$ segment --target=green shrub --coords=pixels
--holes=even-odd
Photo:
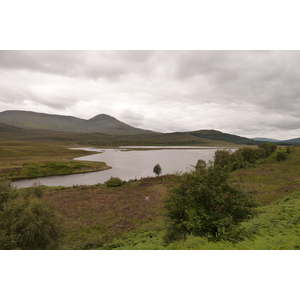
[[[230,150],[225,150],[226,149],[222,150],[218,150],[215,152],[214,161],[214,165],[217,166],[222,167],[229,166],[231,163],[230,158],[231,154],[232,154]]]
[[[111,177],[110,179],[105,182],[105,185],[108,187],[116,187],[121,186],[123,185],[123,181],[120,178],[116,177]]]
[[[201,159],[199,159],[196,166],[195,165],[196,170],[205,170],[207,165],[205,161]]]
[[[153,169],[153,172],[158,176],[161,174],[162,170],[160,165],[158,164],[156,164]]]
[[[272,143],[262,143],[264,144],[260,144],[258,147],[261,149],[264,149],[265,153],[266,156],[270,156],[272,153],[276,151],[278,146],[276,144]]]
[[[5,204],[5,203],[17,197],[17,189],[12,186],[10,181],[2,179],[0,179],[0,212]]]
[[[42,197],[40,186],[37,184],[27,192],[20,193],[17,189],[13,187],[9,181],[0,180],[0,249],[10,250],[10,249],[33,250],[58,249],[62,240],[63,234],[62,228],[59,220],[53,208],[46,202],[33,196],[34,195]]]
[[[277,152],[276,159],[278,161],[282,161],[287,159],[287,153],[285,152]]]
[[[217,167],[211,165],[201,172],[196,172],[186,173],[179,177],[177,186],[170,191],[165,203],[167,222],[167,231],[164,240],[165,243],[181,238],[188,234],[192,234],[195,236],[206,237],[210,240],[218,240],[222,239],[226,240],[237,241],[242,234],[239,228],[240,223],[250,218],[254,215],[256,203],[238,187],[229,183],[229,174],[228,169]]]

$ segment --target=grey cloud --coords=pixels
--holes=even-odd
[[[263,107],[275,110],[282,110],[291,111],[299,107],[300,88],[298,83],[300,79],[300,70],[296,66],[300,64],[300,57],[299,52],[291,51],[204,51],[189,53],[184,52],[178,62],[177,75],[178,79],[199,78],[199,83],[203,77],[207,85],[211,88],[210,93],[206,95],[205,101],[211,101],[211,98],[217,98],[219,103],[229,103],[233,101],[237,103],[244,103],[246,102],[255,103]],[[201,87],[198,93],[203,95]]]
[[[104,78],[112,80],[118,79],[123,75],[134,71],[135,72],[148,60],[153,51],[93,51],[95,50],[87,51],[66,50],[48,51],[39,50],[33,51],[10,51],[4,50],[0,52],[0,68],[11,69],[17,70],[22,69],[46,73],[70,76],[86,76],[93,79]]]
[[[43,50],[29,51],[22,51],[16,50],[12,51],[2,50],[0,52],[0,68],[15,69],[15,70],[22,69],[47,73],[66,74],[71,74],[76,68],[76,66],[82,62],[83,54],[81,51],[47,51]]]
[[[104,112],[112,115],[131,125],[159,131],[174,131],[197,130],[203,128],[212,128],[233,133],[252,135],[267,130],[273,134],[286,132],[300,129],[298,113],[300,109],[300,51],[0,51],[0,94],[1,106],[5,109],[9,103],[24,105],[24,100],[28,99],[33,103],[29,110],[34,110],[34,105],[42,105],[58,112],[66,111],[76,115],[91,117],[95,114]]]
[[[19,90],[13,91],[6,89],[0,88],[0,94],[1,92],[0,100],[1,106],[12,105],[16,106],[19,105],[23,105],[27,102],[31,103],[33,107],[29,110],[32,110],[39,105],[43,105],[46,107],[52,108],[60,110],[66,110],[66,103],[68,103],[70,99],[62,96],[55,97],[45,96],[40,94],[36,94],[34,91],[26,90]]]

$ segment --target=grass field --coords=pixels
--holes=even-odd
[[[259,204],[258,215],[253,219],[243,224],[245,237],[244,241],[234,244],[227,242],[212,243],[203,238],[189,236],[185,242],[181,241],[165,246],[162,241],[164,233],[164,199],[175,182],[173,176],[164,176],[129,182],[119,187],[109,188],[104,185],[61,187],[42,187],[44,199],[52,204],[60,215],[66,235],[62,249],[299,249],[300,197],[300,147],[293,147],[286,160],[282,161],[276,161],[276,153],[265,161],[258,162],[249,168],[236,171],[232,173],[232,182],[240,185],[255,197]],[[107,167],[104,163],[84,162],[72,161],[72,158],[92,153],[80,150],[70,150],[63,146],[29,142],[0,142],[0,176],[12,178],[29,177],[56,175],[99,170]],[[26,193],[30,188],[19,190]]]
[[[240,184],[259,201],[258,215],[253,219],[243,224],[245,237],[244,241],[234,244],[227,242],[212,243],[203,238],[188,236],[185,242],[181,241],[165,246],[162,241],[164,233],[164,198],[175,183],[172,175],[146,179],[128,183],[120,187],[108,188],[103,185],[68,187],[43,187],[44,199],[51,202],[62,217],[66,235],[63,249],[218,249],[299,249],[300,219],[299,211],[300,207],[300,147],[294,147],[286,160],[278,162],[274,156],[263,163],[259,163],[253,167],[237,171],[232,174],[232,181]]]
[[[51,202],[59,213],[63,218],[66,232],[65,247],[68,249],[92,249],[103,246],[107,242],[119,237],[146,224],[151,224],[163,219],[163,199],[166,195],[172,180],[167,177],[162,177],[158,178],[151,178],[129,183],[120,187],[108,188],[103,185],[85,186],[81,186],[70,188],[44,188],[44,198]]]
[[[280,198],[300,189],[300,147],[293,147],[291,152],[286,160],[282,161],[277,161],[275,152],[267,161],[259,165],[259,163],[252,168],[239,170],[233,173],[233,180],[238,183],[243,187],[255,193],[255,197],[259,202],[259,203],[267,205],[275,202]],[[281,150],[285,152],[285,149]]]
[[[73,161],[74,158],[94,153],[81,150],[70,150],[66,147],[41,143],[10,141],[12,142],[0,142],[0,176],[3,177],[12,179],[31,178],[43,176],[63,175],[77,173],[105,170],[109,168],[104,162],[85,162]]]

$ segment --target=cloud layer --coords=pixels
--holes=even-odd
[[[101,113],[109,114],[133,126],[162,132],[213,129],[248,137],[265,137],[283,139],[300,137],[300,67],[300,51],[0,51],[0,111],[15,109],[75,116],[87,119]]]

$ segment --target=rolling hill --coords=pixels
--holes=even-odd
[[[12,110],[10,111],[5,111],[0,113],[0,122],[13,126],[15,126],[24,129],[42,129],[58,131],[73,132],[96,133],[101,133],[111,135],[127,135],[146,134],[153,133],[152,131],[136,128],[126,124],[110,116],[104,114],[100,114],[88,120],[86,120],[70,116],[55,115],[25,111]]]
[[[246,138],[238,136],[220,132],[221,131],[211,130],[200,130],[198,131],[194,131],[189,133],[194,136],[207,139],[219,141],[223,141],[236,144],[253,145],[259,144],[256,141]]]
[[[279,140],[266,138],[253,138],[253,140],[258,141],[265,142],[269,142],[274,143],[279,142]]]
[[[283,145],[299,145],[300,143],[300,137],[298,138],[287,140],[282,141],[278,142],[278,144]]]
[[[214,130],[202,130],[187,132],[159,133],[135,128],[124,123],[108,115],[100,114],[89,120],[85,120],[73,117],[46,114],[20,111],[4,111],[0,115],[0,140],[5,142],[9,140],[43,142],[103,146],[137,146],[141,145],[148,146],[162,146],[166,145],[177,146],[217,146],[228,147],[238,145],[255,145],[261,143],[250,139]]]
[[[13,126],[2,123],[0,123],[0,137],[3,139],[10,139],[12,138],[21,136],[24,132],[24,130],[20,128]]]

